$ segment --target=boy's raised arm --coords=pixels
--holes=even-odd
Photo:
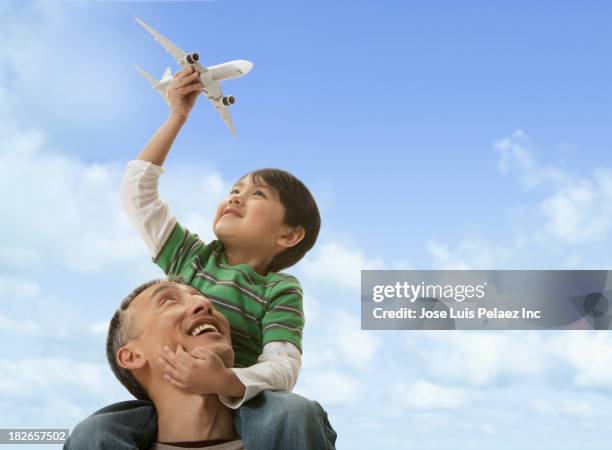
[[[159,199],[158,188],[158,180],[163,171],[162,166],[173,142],[193,107],[202,86],[197,76],[198,72],[189,67],[182,71],[177,73],[167,89],[170,111],[169,117],[150,140],[135,160],[128,162],[126,172],[122,181],[120,189],[122,203],[125,211],[155,258],[169,238],[176,225],[176,219],[169,209],[167,203]]]
[[[173,79],[167,89],[168,100],[170,108],[169,117],[156,132],[143,149],[136,159],[154,163],[159,166],[162,166],[176,137],[189,115],[201,90],[202,85],[199,79],[199,72],[188,65],[187,68],[175,74]]]

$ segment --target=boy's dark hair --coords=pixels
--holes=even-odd
[[[117,351],[130,340],[138,337],[138,331],[134,327],[132,319],[128,311],[131,302],[141,293],[148,288],[157,284],[169,281],[181,282],[183,280],[173,279],[157,279],[142,284],[133,290],[122,302],[110,321],[106,344],[106,356],[113,372],[117,378],[128,390],[135,397],[140,400],[150,400],[149,396],[144,388],[133,375],[130,370],[124,368],[119,365],[116,358]]]
[[[268,267],[268,271],[277,272],[296,264],[314,245],[319,233],[321,222],[319,211],[313,196],[306,186],[297,178],[290,173],[279,169],[269,168],[264,168],[249,173],[242,177],[241,180],[250,176],[253,182],[258,183],[263,182],[278,191],[280,200],[285,208],[284,224],[292,227],[301,226],[305,229],[305,237],[296,245],[286,249],[276,255]]]

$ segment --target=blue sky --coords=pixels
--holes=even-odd
[[[137,283],[160,275],[120,207],[117,189],[126,162],[134,157],[166,117],[167,107],[131,65],[137,64],[157,76],[176,64],[132,18],[139,17],[186,50],[198,51],[204,65],[245,58],[254,62],[253,72],[222,87],[238,100],[232,111],[239,137],[232,139],[211,105],[200,98],[170,155],[160,190],[180,219],[207,240],[213,237],[210,224],[214,208],[232,182],[248,170],[269,166],[284,168],[301,177],[315,194],[322,212],[323,226],[317,247],[291,271],[304,285],[307,322],[304,346],[304,365],[296,391],[322,403],[339,435],[337,448],[484,449],[604,449],[612,417],[608,407],[612,393],[612,340],[606,332],[361,332],[359,320],[359,270],[371,268],[560,268],[610,268],[612,217],[612,112],[610,7],[601,2],[317,2],[6,2],[0,3],[0,192],[7,201],[0,204],[0,288],[0,335],[6,344],[0,351],[0,416],[3,427],[70,427],[97,408],[129,397],[106,367],[103,350],[105,325],[120,301]]]

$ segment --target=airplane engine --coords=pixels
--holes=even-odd
[[[187,54],[186,57],[186,61],[190,64],[192,64],[198,61],[199,60],[199,56],[198,53],[192,52],[194,53]]]
[[[233,96],[225,96],[222,101],[225,106],[229,106],[234,104],[235,102],[235,97]]]

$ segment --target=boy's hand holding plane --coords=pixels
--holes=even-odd
[[[170,116],[185,120],[191,111],[203,86],[199,78],[200,73],[191,66],[187,66],[184,70],[176,73],[168,86],[167,92],[170,109]]]

